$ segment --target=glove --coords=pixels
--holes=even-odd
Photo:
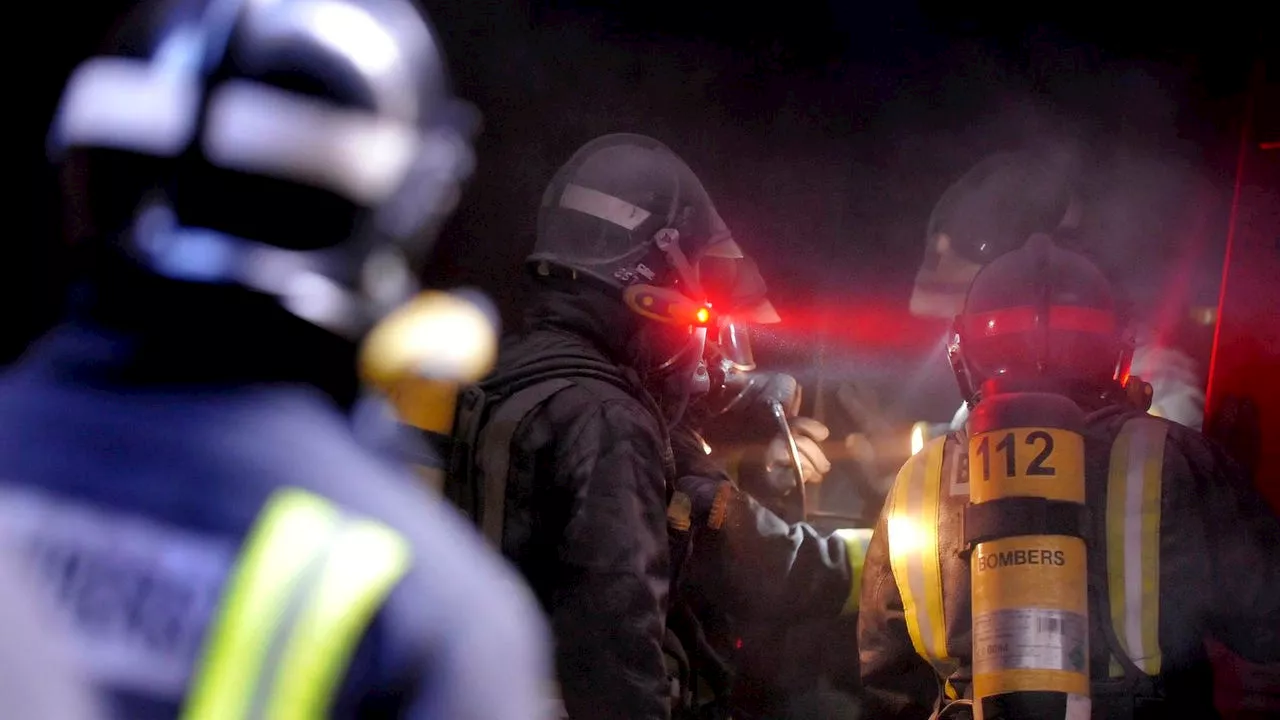
[[[780,404],[788,417],[794,416],[799,410],[802,397],[802,389],[795,378],[789,375],[781,373],[752,373],[750,383],[752,404],[765,405],[774,402]],[[824,427],[824,438],[826,432]]]
[[[819,444],[829,436],[830,431],[825,425],[811,418],[798,417],[791,420],[790,424],[801,458],[803,475],[805,483],[820,483],[831,468],[831,464]],[[765,447],[764,468],[769,487],[780,495],[784,495],[794,489],[794,472],[787,439],[780,433]]]

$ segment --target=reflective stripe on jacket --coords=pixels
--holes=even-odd
[[[372,520],[349,516],[324,498],[296,489],[283,489],[270,499],[249,535],[220,604],[214,627],[206,637],[202,661],[182,716],[184,720],[307,720],[326,716],[359,638],[387,595],[412,565],[409,544],[392,529]]]

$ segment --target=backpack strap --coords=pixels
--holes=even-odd
[[[515,432],[526,416],[559,392],[573,385],[573,381],[566,379],[556,379],[534,384],[500,401],[480,434],[476,462],[483,478],[478,521],[485,536],[500,549],[505,515],[505,497],[511,454],[511,445]]]
[[[466,386],[459,394],[444,483],[445,496],[468,516],[499,549],[505,515],[505,493],[510,470],[511,444],[515,434],[526,416],[557,393],[573,384],[603,391],[607,387],[624,392],[645,406],[658,422],[661,439],[663,472],[670,490],[675,480],[675,466],[669,431],[659,408],[632,370],[595,363],[571,364],[553,359],[524,368],[520,375]]]

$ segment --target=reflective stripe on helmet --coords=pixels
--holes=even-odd
[[[650,212],[626,201],[593,189],[573,184],[567,184],[561,196],[559,203],[561,207],[580,212],[619,226],[628,231],[634,230],[651,216]]]
[[[1162,659],[1158,636],[1159,616],[1159,567],[1161,500],[1164,449],[1167,427],[1160,421],[1138,418],[1125,422],[1113,446],[1110,461],[1106,517],[1107,566],[1111,620],[1124,651],[1138,668],[1149,675],[1160,674]],[[1110,676],[1123,677],[1123,668],[1113,657],[1110,664]]]
[[[842,615],[855,613],[859,610],[862,587],[862,577],[866,555],[873,531],[869,528],[850,528],[838,530],[834,533],[845,542],[847,549],[847,555],[852,579],[850,592],[841,611]]]
[[[411,553],[406,541],[391,529],[370,520],[348,517],[327,500],[297,489],[284,489],[269,500],[248,537],[238,565],[226,587],[215,624],[206,637],[203,658],[182,715],[185,720],[247,720],[270,717],[274,720],[301,720],[325,716],[361,635],[389,592],[409,569]]]
[[[889,508],[887,524],[889,553],[892,571],[902,600],[907,629],[916,652],[932,664],[942,678],[948,677],[956,661],[948,656],[937,533],[941,495],[942,467],[946,437],[940,437],[929,442],[923,450],[910,458],[899,473],[888,498]]]

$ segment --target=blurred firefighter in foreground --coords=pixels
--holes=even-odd
[[[1081,230],[1082,216],[1087,211],[1075,189],[1071,159],[1068,155],[1024,151],[1000,153],[985,159],[959,179],[940,197],[929,220],[925,257],[917,273],[909,309],[916,316],[950,319],[960,312],[967,287],[980,268],[993,259],[1020,246],[1033,233],[1048,233],[1066,247],[1076,247],[1086,242]],[[1166,342],[1149,328],[1144,328],[1134,349],[1133,372],[1150,382],[1153,390],[1151,413],[1199,430],[1203,423],[1205,397],[1202,370],[1185,350]],[[968,411],[963,405],[952,422],[952,430],[962,426]]]
[[[528,261],[536,287],[522,332],[503,344],[496,374],[461,395],[447,492],[523,572],[553,620],[562,697],[569,718],[663,719],[687,705],[689,687],[677,677],[695,649],[665,625],[673,583],[687,553],[689,528],[775,523],[788,556],[755,577],[769,577],[770,584],[740,582],[734,586],[752,594],[742,602],[778,606],[786,596],[836,614],[847,603],[853,583],[848,548],[839,538],[822,539],[791,528],[736,493],[718,469],[706,477],[691,463],[705,452],[687,425],[720,367],[753,367],[745,324],[777,321],[753,262],[742,253],[692,170],[665,146],[647,137],[621,134],[601,137],[582,147],[554,177],[544,195],[536,244]],[[788,573],[794,565],[827,569],[800,591]]]
[[[1122,334],[1108,282],[1085,258],[1054,246],[1045,236],[1035,236],[1022,248],[995,259],[977,274],[956,324],[950,357],[963,395],[974,411],[968,427],[931,441],[900,472],[873,537],[866,566],[859,632],[863,684],[875,718],[927,718],[947,706],[948,716],[969,717],[976,686],[1005,683],[1004,690],[1032,689],[1055,674],[1080,673],[1082,686],[1065,701],[1066,717],[1123,718],[1216,717],[1204,637],[1216,637],[1242,656],[1261,663],[1280,659],[1280,526],[1237,467],[1216,445],[1184,426],[1148,416],[1125,389],[1131,345]],[[1059,493],[1073,462],[1066,449],[1043,443],[969,450],[969,435],[977,421],[988,422],[988,406],[1016,393],[1048,393],[1069,399],[1084,413],[1079,513],[1049,500],[998,523],[966,506],[991,481],[1041,488],[1031,495]],[[1015,574],[1051,574],[1064,565],[1064,555],[1031,547],[1047,537],[1084,543],[1088,579],[1071,588],[1049,582],[1033,583],[1003,616],[971,619],[971,607],[1000,598],[1017,589]],[[1045,614],[1062,592],[1087,592],[1087,622]],[[1011,538],[1033,548],[984,555],[980,542],[991,537]],[[1053,404],[1021,418],[1023,428],[1052,424]],[[995,652],[1001,663],[988,660],[975,686],[975,658]],[[1062,704],[1036,717],[1064,717]]]
[[[346,413],[356,396],[356,344],[374,321],[413,292],[413,266],[425,256],[471,165],[469,129],[459,125],[433,32],[413,5],[402,1],[284,0],[272,3],[147,2],[112,39],[110,49],[75,68],[51,132],[53,148],[80,192],[66,198],[94,230],[82,249],[93,254],[67,322],[39,342],[0,386],[0,519],[18,536],[73,621],[81,656],[119,718],[388,717],[492,720],[543,717],[549,673],[544,624],[526,590],[466,523],[402,472],[358,446]]]

